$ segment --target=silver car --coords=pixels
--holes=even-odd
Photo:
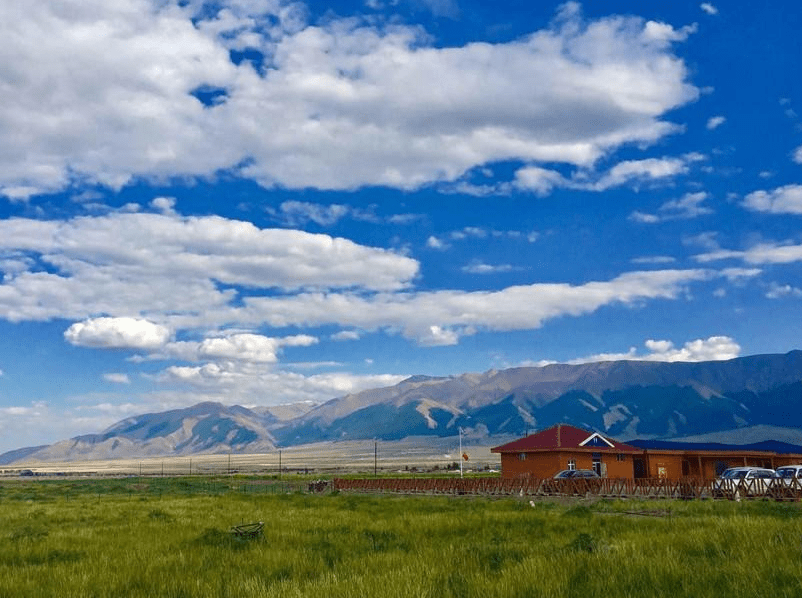
[[[572,478],[570,479],[587,478],[598,478],[600,477],[595,471],[591,470],[563,470],[554,475],[554,479],[565,479]]]
[[[720,477],[713,482],[712,487],[713,495],[737,499],[746,496],[765,496],[770,492],[777,478],[776,472],[772,469],[748,466],[731,468],[723,472]]]
[[[777,475],[785,486],[792,487],[798,489],[802,489],[802,465],[789,465],[778,467],[776,470]]]

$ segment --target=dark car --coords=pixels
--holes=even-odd
[[[566,479],[570,478],[574,479],[579,478],[598,478],[600,477],[595,471],[591,470],[569,470],[563,470],[554,475],[554,479]]]

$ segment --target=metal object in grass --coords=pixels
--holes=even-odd
[[[251,539],[261,536],[263,531],[264,522],[254,522],[252,523],[238,525],[231,528],[231,533],[238,538]]]

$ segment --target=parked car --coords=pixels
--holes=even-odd
[[[798,488],[802,488],[802,465],[788,465],[779,467],[776,469],[777,477],[781,479],[783,484],[790,487]]]
[[[748,466],[731,468],[724,471],[719,478],[714,481],[712,485],[713,496],[723,496],[738,500],[743,496],[763,496],[769,493],[777,477],[776,472],[772,469]]]
[[[598,478],[600,477],[595,471],[591,470],[569,470],[563,470],[554,475],[554,479],[566,479],[570,478],[574,479],[579,478]]]

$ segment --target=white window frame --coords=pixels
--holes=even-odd
[[[576,469],[576,460],[574,459],[569,459],[568,462],[568,469],[572,471],[575,471]]]

